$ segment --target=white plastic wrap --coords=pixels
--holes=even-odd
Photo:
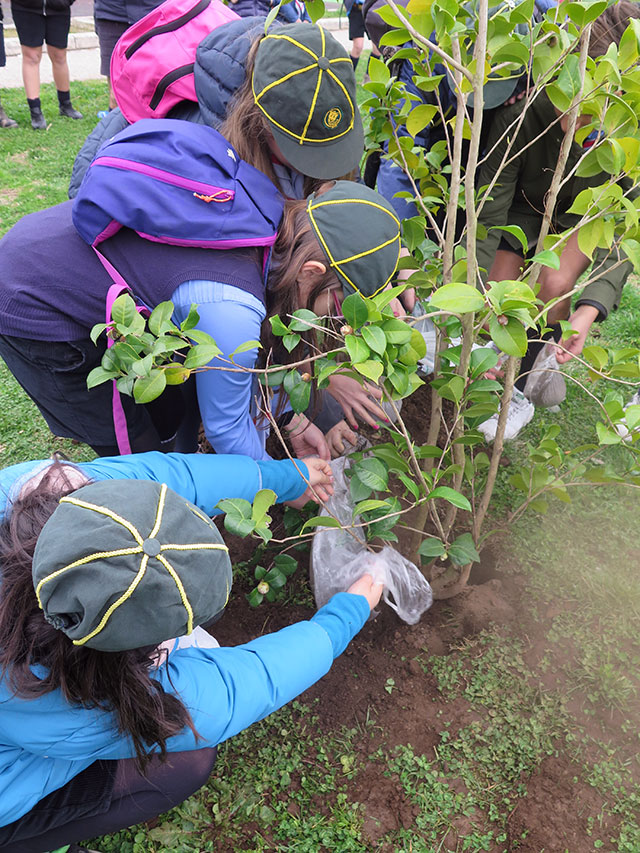
[[[369,572],[376,581],[384,583],[383,599],[407,624],[415,624],[432,603],[432,592],[429,584],[417,567],[388,545],[375,554],[359,543],[349,533],[337,528],[319,528],[313,540],[310,567],[310,580],[317,606],[322,607],[336,592],[345,591],[364,574]],[[331,464],[334,475],[334,494],[326,504],[329,509],[344,525],[351,524],[353,508],[344,471],[350,460],[342,456]],[[360,538],[364,538],[363,532],[355,531]],[[321,514],[329,515],[324,508]]]

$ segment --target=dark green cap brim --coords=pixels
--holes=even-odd
[[[283,156],[291,166],[303,174],[313,178],[327,180],[338,178],[348,174],[358,168],[364,151],[364,133],[360,113],[355,113],[353,129],[342,138],[334,142],[326,143],[318,143],[306,142],[301,144],[269,123],[272,134]]]

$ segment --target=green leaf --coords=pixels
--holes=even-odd
[[[210,346],[216,347],[217,354],[221,354],[222,351],[218,348],[213,337],[206,332],[200,329],[193,329],[188,331],[188,336],[195,344],[204,344]]]
[[[247,500],[240,498],[233,498],[231,499],[224,499],[219,501],[216,507],[224,513],[247,519],[251,519],[252,509],[252,504]]]
[[[133,396],[137,404],[146,404],[158,398],[164,390],[167,384],[166,380],[165,371],[158,369],[152,369],[148,377],[139,378],[135,382],[133,388]]]
[[[608,364],[609,358],[608,352],[603,347],[596,345],[590,345],[583,348],[582,356],[590,364],[594,366],[597,370],[602,371],[604,367]]]
[[[281,337],[289,333],[289,328],[282,320],[279,316],[276,315],[269,318],[273,334],[277,336]]]
[[[166,377],[167,385],[176,385],[183,384],[188,379],[191,374],[190,370],[185,368],[180,364],[173,364],[163,368]]]
[[[106,331],[107,327],[107,323],[101,323],[93,326],[90,333],[90,338],[94,345],[96,344],[98,339],[102,333]]]
[[[362,327],[361,333],[364,340],[369,348],[380,355],[385,353],[387,344],[386,337],[383,331],[380,327],[367,325],[367,326]]]
[[[472,350],[470,358],[470,375],[474,378],[480,376],[490,369],[496,366],[498,359],[498,355],[492,347],[482,347]]]
[[[192,303],[190,307],[189,313],[185,319],[180,325],[180,330],[183,332],[187,332],[195,328],[198,323],[200,318],[197,309],[197,305]]]
[[[243,343],[231,352],[229,355],[230,359],[235,355],[241,354],[249,351],[253,349],[258,349],[263,348],[259,340],[250,340]]]
[[[298,566],[298,560],[287,554],[278,554],[274,559],[274,565],[283,573],[287,576],[289,576],[294,573]]]
[[[439,110],[435,105],[424,104],[420,104],[414,107],[408,116],[406,122],[406,128],[410,135],[414,137],[424,129],[432,120]]]
[[[300,334],[287,334],[283,336],[283,343],[288,352],[292,352],[292,351],[300,342],[301,338]]]
[[[264,596],[258,592],[257,588],[254,588],[247,596],[247,600],[250,606],[254,608],[258,606],[262,603]],[[278,8],[277,6],[273,11],[277,12]]]
[[[383,372],[383,365],[377,361],[369,360],[353,365],[356,371],[370,380],[377,385],[379,379]]]
[[[127,292],[117,297],[112,306],[111,313],[111,318],[113,322],[128,327],[134,322],[135,318],[138,314],[135,302],[132,297]]]
[[[501,324],[496,316],[492,315],[489,320],[491,338],[501,351],[506,353],[512,356],[521,357],[525,354],[527,347],[527,338],[526,331],[522,323],[512,317],[508,317],[505,325]]]
[[[400,471],[397,475],[400,480],[407,489],[412,495],[415,500],[418,500],[420,496],[420,489],[416,483],[410,478],[405,474]]]
[[[371,298],[371,300],[379,310],[383,310],[394,298],[398,298],[408,287],[407,282],[392,288],[387,288],[382,291]],[[409,220],[403,220],[403,229],[405,224]],[[423,221],[421,217],[417,218]]]
[[[269,489],[261,489],[256,494],[254,498],[252,510],[252,518],[254,522],[259,523],[263,520],[271,506],[275,503],[277,496],[273,490]]]
[[[602,445],[609,445],[620,444],[624,439],[614,430],[606,426],[600,422],[596,422],[596,430],[599,442]]]
[[[365,486],[377,491],[386,490],[388,486],[388,471],[383,462],[374,457],[363,459],[353,465],[354,470],[358,477]]]
[[[385,321],[381,327],[389,344],[396,345],[402,345],[410,342],[413,334],[413,328],[406,323],[396,318]]]
[[[437,289],[431,296],[430,305],[441,310],[457,314],[462,314],[481,310],[484,306],[484,297],[477,289],[469,285],[462,283],[450,283]]]
[[[387,502],[382,500],[368,499],[369,500],[364,500],[356,504],[353,510],[353,517],[369,511],[381,508],[387,508],[388,506]]]
[[[184,363],[184,367],[192,369],[204,366],[213,360],[220,352],[219,347],[206,344],[196,344],[187,354]]]
[[[346,322],[356,330],[360,328],[368,320],[369,314],[366,302],[359,293],[353,293],[346,297],[342,303],[342,312],[345,318]]]
[[[308,408],[310,399],[311,389],[311,383],[302,380],[301,375],[295,370],[290,370],[284,378],[283,387],[288,396],[293,409],[297,413],[303,412]]]
[[[386,84],[390,78],[390,71],[384,62],[372,56],[370,59],[368,67],[368,73],[372,82]]]
[[[441,556],[446,553],[446,548],[440,539],[436,538],[430,538],[423,540],[418,549],[418,554],[422,557],[426,558],[427,561]]]
[[[452,488],[445,486],[437,486],[428,496],[429,500],[433,499],[440,498],[445,500],[457,507],[471,512],[471,507],[470,503],[466,497]]]
[[[555,270],[559,270],[560,264],[559,256],[554,252],[550,250],[544,250],[534,256],[531,260],[531,264],[537,263]]]
[[[349,491],[352,503],[356,504],[363,500],[368,499],[372,493],[372,489],[363,484],[356,474],[353,474],[350,479],[349,486]]]
[[[640,273],[640,242],[634,239],[626,239],[621,241],[621,248],[631,262],[636,273]]]
[[[371,449],[371,453],[376,457],[381,459],[391,471],[396,471],[409,472],[410,468],[409,464],[391,444],[387,444],[374,445]]]
[[[350,357],[351,361],[354,365],[359,362],[363,362],[369,359],[370,353],[369,348],[363,339],[354,335],[349,334],[345,336],[345,345]]]
[[[272,8],[269,12],[265,20],[264,29],[265,35],[267,35],[270,27],[273,22],[277,16],[283,3],[279,3],[279,4]]]
[[[174,309],[174,304],[170,301],[163,301],[156,306],[151,313],[148,319],[148,326],[150,331],[155,335],[159,335],[166,331],[174,326],[171,319]]]
[[[118,372],[116,371],[105,370],[102,366],[97,366],[91,370],[87,376],[86,382],[88,390],[89,389],[93,388],[107,381],[112,380],[118,376]]]
[[[298,332],[308,332],[314,325],[318,325],[318,317],[314,312],[308,309],[299,309],[293,312],[291,321],[289,327],[291,331]]]
[[[340,522],[335,518],[328,516],[314,516],[306,521],[302,527],[300,533],[304,532],[307,527],[326,527],[337,528],[341,527]]]
[[[477,550],[471,533],[463,533],[451,544],[448,550],[448,554],[451,560],[454,564],[462,566],[472,562],[477,562],[481,559]]]
[[[321,19],[325,14],[325,5],[323,0],[305,0],[305,6],[310,16],[313,23],[315,23]]]
[[[528,241],[525,233],[521,227],[516,225],[508,225],[506,226],[492,226],[487,230],[497,230],[506,232],[515,237],[521,245],[525,254],[528,252]]]

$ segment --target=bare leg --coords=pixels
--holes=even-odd
[[[522,271],[524,263],[523,259],[517,253],[499,249],[496,254],[487,278],[488,281],[517,280]]]
[[[22,58],[22,73],[26,97],[29,99],[35,99],[39,97],[40,91],[40,79],[39,68],[42,55],[42,46],[38,47],[33,47],[21,46]]]
[[[547,267],[543,268],[540,277],[540,288],[539,297],[544,303],[568,293],[572,290],[581,274],[589,267],[590,259],[580,251],[578,244],[578,236],[576,231],[569,239],[560,256],[560,266],[558,270],[553,270]],[[547,320],[548,324],[556,323],[569,317],[571,299],[567,298],[558,302],[549,309]]]
[[[47,45],[47,50],[52,67],[53,78],[58,91],[65,92],[69,90],[70,84],[69,70],[67,60],[67,52],[66,48],[58,48],[51,45]]]

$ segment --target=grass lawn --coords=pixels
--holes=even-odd
[[[640,587],[637,544],[640,508],[635,491],[619,487],[592,488],[574,493],[571,505],[553,501],[546,516],[532,513],[492,540],[467,594],[434,605],[418,626],[406,627],[387,612],[366,627],[329,675],[298,701],[220,747],[217,768],[204,789],[156,822],[90,842],[101,853],[188,853],[242,851],[456,853],[640,853],[640,680]],[[47,133],[33,133],[22,113],[22,91],[8,89],[0,93],[9,113],[22,120],[19,130],[0,132],[0,216],[4,232],[24,214],[64,200],[73,158],[93,122],[56,119]],[[2,365],[0,369],[0,464],[5,465],[63,449],[75,460],[92,455],[88,448],[52,438],[35,408]],[[570,380],[568,398],[558,414],[539,413],[507,454],[515,464],[550,422],[561,425],[568,447],[594,440],[597,405]],[[307,619],[313,605],[305,576],[296,577],[292,601],[250,610],[243,597],[250,588],[250,565],[239,568],[229,618],[247,626],[247,639],[281,620]],[[637,343],[640,291],[630,282],[619,311],[596,330],[601,339],[621,346]],[[104,83],[74,84],[74,104],[89,117],[105,103]],[[501,471],[493,521],[497,527],[514,503],[507,466]],[[43,107],[53,116],[54,90],[44,86]],[[621,449],[611,449],[611,465],[622,465]],[[574,380],[587,380],[579,369],[571,369]],[[605,390],[597,385],[589,388],[601,397]]]

